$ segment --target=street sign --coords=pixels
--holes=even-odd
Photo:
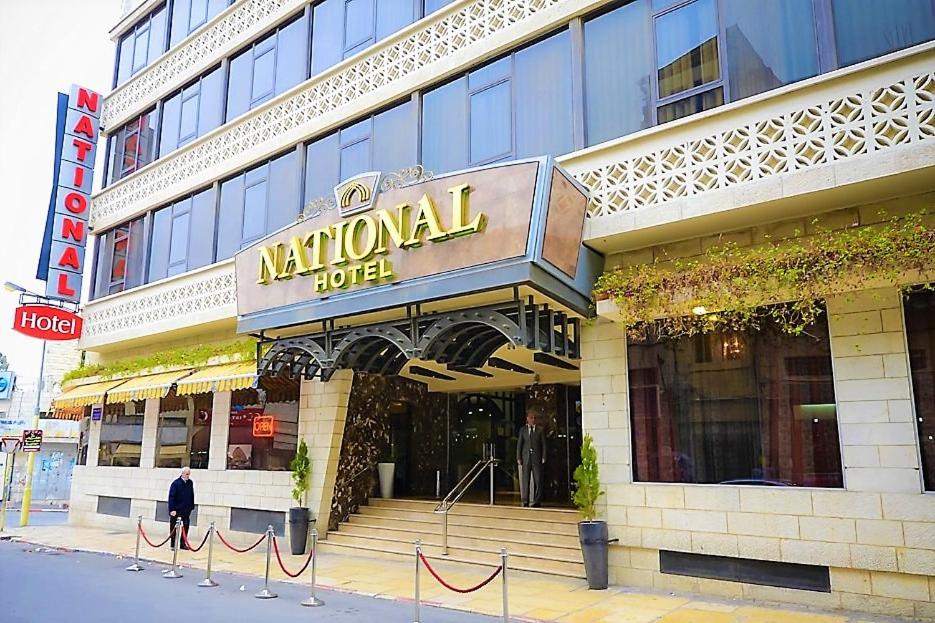
[[[91,421],[100,421],[102,418],[102,407],[98,406],[94,406],[91,410]]]
[[[23,431],[22,440],[23,441],[22,450],[24,453],[35,452],[39,452],[41,448],[43,431],[40,429],[28,429]]]
[[[22,444],[21,438],[15,437],[2,437],[0,440],[0,451],[11,454],[19,451]]]

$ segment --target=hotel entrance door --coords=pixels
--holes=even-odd
[[[556,384],[530,387],[523,391],[458,393],[448,395],[448,455],[445,487],[441,490],[442,496],[458,483],[477,461],[486,459],[491,452],[498,461],[494,474],[495,504],[520,505],[520,477],[516,457],[517,433],[525,423],[527,411],[534,410],[539,413],[537,423],[546,433],[547,444],[546,461],[543,467],[543,504],[548,506],[571,507],[571,476],[580,459],[581,433],[580,390],[578,386]],[[488,470],[476,480],[462,499],[469,502],[489,503],[490,478]]]

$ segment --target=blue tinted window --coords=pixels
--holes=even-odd
[[[275,86],[276,95],[282,93],[307,79],[309,75],[308,62],[308,21],[303,18],[293,22],[282,29],[278,35]]]
[[[166,51],[166,34],[167,22],[165,5],[138,22],[133,28],[123,35],[118,46],[118,55],[116,85],[124,82],[132,75],[138,72],[151,63]]]
[[[242,244],[260,237],[266,232],[267,188],[267,181],[265,177],[250,185],[245,188],[244,211],[242,233]]]
[[[731,97],[735,100],[788,84],[817,74],[819,70],[815,26],[811,0],[762,0],[752,3],[742,0],[723,0],[721,6],[726,38],[727,63]]]
[[[271,48],[266,51],[261,53],[254,59],[251,95],[251,103],[254,104],[265,98],[269,97],[273,92],[275,81],[275,49]]]
[[[454,1],[455,0],[424,0],[424,14],[428,15],[440,9]]]
[[[504,81],[470,95],[470,160],[472,165],[494,161],[509,156],[512,152],[512,136],[511,85],[510,81]]]
[[[413,12],[414,4],[412,0],[376,0],[377,4],[376,9],[377,13],[376,20],[376,39],[380,40],[401,29],[414,21],[414,17]]]
[[[212,263],[214,252],[215,218],[215,194],[210,188],[195,195],[191,200],[189,245],[187,269],[192,270]]]
[[[696,1],[656,18],[656,58],[658,77],[658,97],[663,98],[717,80],[720,76],[717,36],[718,31],[714,0],[696,0]]]
[[[172,220],[172,230],[170,243],[168,276],[182,273],[186,271],[186,262],[188,249],[188,245],[190,221],[190,213],[187,211],[190,206],[190,200],[175,205],[175,213]]]
[[[341,169],[340,178],[342,180],[367,171],[370,167],[370,142],[369,138],[357,142],[347,146],[342,147],[340,160],[341,164]]]
[[[222,67],[218,67],[200,80],[165,100],[163,107],[159,149],[160,157],[173,151],[221,125],[223,116],[222,105],[224,91]]]
[[[586,145],[592,145],[649,127],[653,124],[651,81],[653,69],[652,48],[652,34],[650,28],[648,0],[638,0],[584,23],[585,72],[584,76]],[[619,62],[624,57],[628,62]]]
[[[162,121],[159,146],[159,153],[160,157],[177,149],[179,138],[179,127],[181,112],[181,92],[164,102],[162,112]]]
[[[110,140],[111,144],[111,158],[108,169],[111,183],[120,179],[132,173],[153,161],[156,138],[155,110],[150,110],[126,124],[113,133]]]
[[[217,261],[221,261],[230,258],[241,248],[244,199],[244,176],[240,175],[222,183],[221,188],[218,224]]]
[[[172,206],[156,211],[153,215],[153,223],[148,278],[149,282],[157,281],[167,276],[170,241],[172,232]]]
[[[312,45],[312,74],[314,75],[321,72],[339,62],[343,59],[344,41],[343,19],[344,11],[343,0],[326,0],[314,7]]]
[[[848,65],[904,48],[935,38],[935,4],[930,0],[832,0],[838,60],[841,65]]]
[[[188,25],[189,32],[205,22],[207,15],[207,0],[191,0],[191,4]]]
[[[219,126],[223,123],[224,72],[222,67],[219,67],[201,79],[199,98],[198,119],[198,135],[201,136]]]
[[[172,11],[170,41],[170,47],[179,43],[191,33],[209,21],[230,5],[231,0],[174,0]]]
[[[349,50],[373,38],[374,32],[373,0],[345,0],[345,49]]]
[[[180,121],[179,138],[180,143],[184,143],[194,138],[197,132],[198,102],[198,86],[197,84],[182,91],[182,97]]]
[[[269,197],[267,227],[266,233],[271,233],[295,221],[300,210],[299,193],[299,173],[296,161],[296,153],[292,151],[270,162],[269,170]]]
[[[413,104],[408,101],[389,110],[374,116],[372,130],[372,170],[391,172],[417,164],[417,122]]]
[[[338,133],[334,133],[307,145],[306,156],[305,192],[304,203],[323,197],[332,197],[333,189],[340,180],[340,149]]]
[[[465,168],[468,163],[467,98],[467,76],[423,94],[422,126],[422,158],[424,166],[436,174]]]
[[[542,42],[517,52],[514,57],[514,77],[516,134],[515,157],[520,158],[547,155],[559,155],[572,151],[574,147],[572,99],[571,56],[569,31],[564,31]]]
[[[312,54],[312,76],[353,55],[409,24],[414,20],[414,6],[412,0],[325,0],[314,8]]]
[[[250,110],[250,105],[252,86],[252,78],[253,56],[252,50],[247,50],[231,60],[229,67],[228,93],[226,115],[225,119],[229,121]]]

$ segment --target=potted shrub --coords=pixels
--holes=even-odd
[[[597,511],[596,505],[599,498],[605,492],[600,490],[600,484],[596,449],[593,444],[593,439],[590,434],[586,434],[583,439],[581,451],[581,464],[575,469],[574,478],[576,485],[573,500],[583,519],[578,524],[579,538],[583,554],[585,570],[589,589],[602,590],[608,588],[608,530],[606,522],[596,519]]]
[[[308,454],[308,450],[305,440],[301,440],[296,453],[290,464],[292,472],[293,487],[292,496],[298,505],[289,509],[289,518],[291,550],[293,555],[305,554],[308,538],[309,527],[312,520],[307,505],[307,495],[310,485],[311,466]]]

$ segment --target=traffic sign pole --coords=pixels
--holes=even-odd
[[[35,458],[36,452],[32,452],[28,454],[25,485],[22,502],[20,518],[20,526],[24,527],[29,525],[29,521],[32,493],[32,485],[35,463]],[[46,340],[42,340],[42,346],[39,376],[37,384],[37,393],[34,414],[33,428],[38,429],[40,424],[39,419],[43,381],[44,369],[46,350]]]

